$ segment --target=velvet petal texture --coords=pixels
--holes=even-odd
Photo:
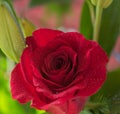
[[[85,104],[86,100],[87,102],[87,97],[79,97],[72,99],[63,104],[59,105],[53,105],[50,107],[49,108],[47,111],[51,114],[79,114],[79,113],[83,108],[84,105],[82,104]]]
[[[63,33],[63,32],[58,30],[44,29],[38,29],[40,30],[35,30],[37,31],[33,32],[33,36],[35,41],[38,45],[39,46],[41,47],[46,46],[47,43],[52,40],[58,35]]]
[[[41,102],[36,93],[34,87],[24,80],[24,75],[22,70],[20,66],[20,64],[18,64],[12,72],[11,83],[10,82],[12,94],[12,96],[15,100],[16,99],[21,103],[25,103],[29,101],[32,101],[32,106],[34,103],[35,107],[38,107],[38,104],[43,104],[45,103]]]
[[[11,82],[11,89],[13,98],[17,99],[18,101],[19,99],[19,102],[23,103],[27,102],[32,99],[32,92],[34,91],[31,91],[30,87],[26,84],[24,80],[22,70],[21,72],[20,64],[18,64],[15,68],[12,73]],[[26,96],[28,97],[25,97]]]

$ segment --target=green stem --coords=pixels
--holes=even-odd
[[[100,28],[101,21],[103,9],[101,5],[101,0],[98,0],[96,8],[96,16],[94,28],[93,35],[93,40],[98,41],[98,39]]]
[[[94,8],[90,1],[88,0],[85,1],[87,2],[90,12],[92,24],[94,24],[95,20],[94,9]]]

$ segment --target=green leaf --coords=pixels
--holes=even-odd
[[[108,56],[111,52],[111,50],[112,50],[116,40],[119,34],[120,30],[120,12],[119,14],[120,8],[120,0],[113,0],[112,4],[107,8],[103,10],[103,13],[102,18],[100,31],[99,36],[99,41],[98,41],[100,44],[105,50],[108,54]],[[84,4],[81,18],[80,27],[80,32],[88,39],[92,39],[93,32],[93,28],[92,23],[93,21],[93,25],[94,25],[94,21],[90,20],[92,19],[90,18],[93,14],[91,16],[91,9],[88,3],[87,4],[88,0],[86,0]]]
[[[13,60],[17,62],[19,61],[20,57],[22,52],[25,47],[24,39],[21,29],[19,25],[19,23],[13,10],[11,7],[11,5],[5,0],[4,2],[4,0],[1,2],[0,0],[0,47],[1,49],[5,54],[6,55],[12,59]]]
[[[92,39],[93,29],[92,20],[90,12],[90,8],[89,5],[91,5],[87,3],[87,0],[84,2],[84,3],[81,16],[80,27],[80,33],[81,33],[88,39]]]
[[[120,11],[119,13],[120,9],[120,0],[113,0],[112,4],[106,9],[104,9],[103,15],[102,17],[101,28],[99,36],[99,42],[101,45],[105,50],[109,55],[111,51],[112,50],[116,40],[119,34],[120,28]]]

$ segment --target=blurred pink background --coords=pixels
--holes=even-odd
[[[30,8],[29,5],[30,0],[15,0],[14,3],[14,7],[16,11],[16,12],[20,17],[24,17],[28,19],[32,22],[38,27],[47,27],[52,28],[56,27],[57,23],[57,20],[56,15],[49,15],[46,10],[46,6],[44,5],[34,7]],[[78,29],[80,20],[80,16],[81,8],[83,1],[84,0],[74,0],[74,2],[72,4],[71,8],[69,12],[63,16],[62,20],[63,20],[62,24],[65,26],[63,27]]]

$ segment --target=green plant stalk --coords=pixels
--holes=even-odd
[[[101,21],[102,16],[103,8],[101,5],[101,0],[98,0],[96,8],[96,17],[94,26],[93,35],[93,39],[94,41],[98,41],[99,34]]]
[[[87,3],[90,11],[91,18],[92,24],[94,24],[95,18],[94,12],[94,8],[92,4],[91,4],[89,0],[86,0]]]

